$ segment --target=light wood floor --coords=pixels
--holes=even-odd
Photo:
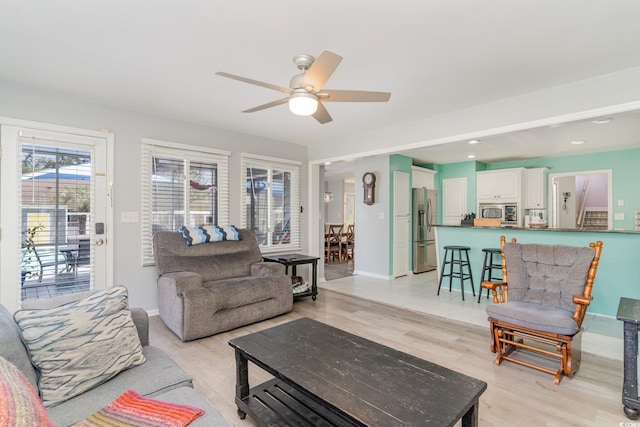
[[[165,327],[160,318],[156,316],[150,318],[151,344],[163,349],[186,371],[193,376],[195,386],[231,424],[239,426],[256,426],[249,416],[243,421],[238,418],[234,402],[235,388],[235,356],[228,343],[230,339],[302,317],[308,317],[439,364],[487,382],[488,388],[481,398],[479,416],[481,426],[618,426],[627,420],[622,411],[621,392],[623,373],[621,362],[583,353],[581,368],[573,378],[563,378],[559,386],[555,386],[551,375],[510,363],[494,366],[494,356],[489,350],[488,330],[481,327],[360,299],[323,289],[315,303],[309,298],[296,302],[291,313],[263,322],[195,341],[183,343]],[[250,363],[250,385],[254,386],[270,377]]]

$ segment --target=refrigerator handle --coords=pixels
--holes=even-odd
[[[429,231],[431,230],[432,222],[432,216],[431,201],[429,198],[427,201],[427,230]]]

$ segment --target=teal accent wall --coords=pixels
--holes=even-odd
[[[426,164],[422,166],[438,171],[436,178],[436,188],[439,193],[439,221],[442,221],[441,210],[442,179],[467,177],[467,200],[468,210],[476,212],[476,171],[493,170],[518,167],[531,168],[545,167],[549,169],[548,173],[565,173],[585,171],[612,169],[612,187],[613,213],[624,213],[625,219],[612,221],[614,229],[634,230],[634,214],[636,210],[640,210],[640,193],[637,189],[640,184],[640,149],[632,149],[586,154],[532,159],[493,163],[472,162],[463,162],[440,165],[434,164]],[[617,200],[624,199],[624,206],[617,206]]]
[[[597,314],[615,317],[620,297],[640,298],[640,286],[637,281],[640,276],[640,264],[638,254],[640,246],[640,234],[632,233],[600,232],[571,232],[547,230],[474,228],[460,227],[436,227],[440,260],[444,257],[443,245],[465,245],[471,248],[469,253],[476,292],[478,292],[483,262],[483,248],[500,248],[500,235],[504,235],[509,240],[514,237],[521,243],[564,244],[574,246],[586,246],[591,242],[601,240],[604,244],[592,292],[593,300],[586,314]],[[448,292],[448,280],[443,282],[441,292]],[[453,288],[460,289],[459,279],[454,279]],[[470,293],[465,293],[466,303],[472,303]],[[469,281],[465,281],[465,290],[470,291],[468,285]],[[487,297],[485,289],[483,297]]]
[[[542,167],[547,167],[550,173],[560,173],[612,169],[612,187],[613,213],[624,213],[624,220],[613,220],[614,229],[634,230],[634,210],[640,210],[640,192],[637,188],[640,184],[640,149],[632,149],[569,156],[553,157],[488,164],[489,169],[499,169],[517,167],[533,168]],[[617,200],[624,199],[624,206],[617,206]],[[549,182],[544,182],[547,187]]]
[[[391,183],[390,187],[389,220],[389,238],[390,246],[389,267],[389,275],[393,275],[394,259],[393,247],[394,237],[393,231],[394,227],[394,172],[403,172],[409,174],[409,201],[411,204],[412,197],[411,193],[412,183],[412,159],[409,157],[397,154],[393,154],[389,156],[389,182]],[[409,260],[413,260],[412,249],[412,245],[409,245]],[[412,224],[411,211],[410,207],[410,224]],[[409,270],[411,269],[411,265],[408,266]]]

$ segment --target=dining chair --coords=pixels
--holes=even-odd
[[[354,224],[348,224],[346,233],[344,233],[344,237],[342,243],[342,253],[343,259],[348,260],[354,260],[354,247],[355,239],[354,228]]]
[[[340,262],[342,259],[342,246],[343,224],[329,224],[329,231],[326,240],[325,259],[327,263],[330,263],[336,256]]]

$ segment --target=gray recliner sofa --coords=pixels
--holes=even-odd
[[[254,234],[251,230],[241,229],[240,234],[242,240],[211,242],[188,246],[180,233],[168,231],[158,231],[153,238],[153,248],[155,263],[158,273],[158,306],[161,319],[181,340],[188,341],[204,337],[277,316],[291,311],[293,303],[292,279],[285,274],[285,267],[279,263],[264,262]]]

